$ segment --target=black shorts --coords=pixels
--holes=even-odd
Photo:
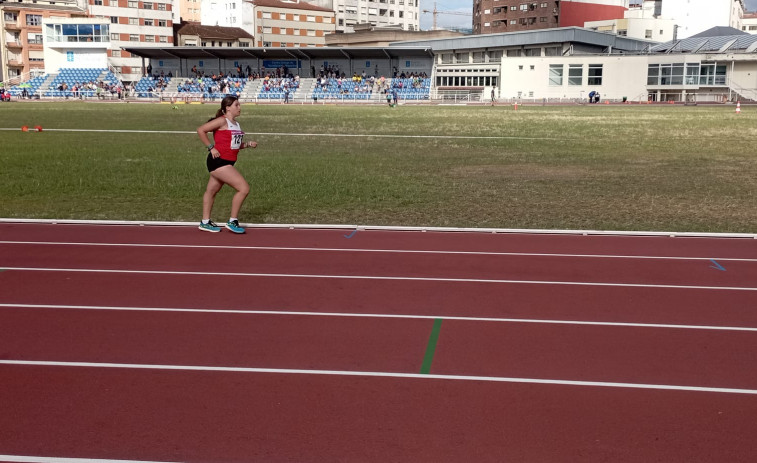
[[[220,158],[222,157],[214,158],[212,156],[209,152],[206,162],[208,172],[212,172],[217,169],[224,166],[229,165],[233,166],[236,161],[231,161]]]

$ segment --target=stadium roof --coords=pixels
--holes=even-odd
[[[345,58],[350,59],[361,59],[370,58],[383,59],[418,56],[427,57],[433,56],[429,48],[408,46],[404,47],[338,47],[273,48],[209,47],[183,46],[185,47],[123,47],[124,50],[137,56],[152,59],[196,59],[201,58],[232,59],[289,59],[312,60]]]
[[[668,42],[652,47],[650,51],[654,53],[715,53],[754,52],[757,47],[757,35],[748,34],[732,28],[721,28],[720,27],[710,29],[694,36],[684,39]],[[719,32],[727,32],[729,35],[713,35]]]
[[[471,35],[453,38],[435,39],[395,42],[389,46],[421,46],[430,47],[435,50],[478,49],[518,46],[540,45],[554,43],[569,43],[590,48],[609,49],[620,52],[640,52],[657,43],[653,41],[622,37],[612,34],[578,27],[557,28],[490,34]]]

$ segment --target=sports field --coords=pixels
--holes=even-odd
[[[733,106],[698,106],[598,105],[555,107],[529,106],[469,107],[447,106],[368,106],[244,105],[239,119],[243,129],[260,144],[258,150],[242,152],[237,166],[253,187],[240,216],[241,222],[618,230],[645,230],[754,233],[757,216],[757,109],[745,106],[737,116]],[[207,174],[203,163],[206,153],[194,130],[216,112],[217,105],[106,104],[73,102],[49,103],[15,102],[0,105],[3,148],[0,152],[0,217],[28,218],[198,221]],[[224,188],[216,203],[213,219],[226,220],[231,192]],[[43,133],[20,131],[22,125],[43,127]]]

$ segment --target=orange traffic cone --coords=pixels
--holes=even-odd
[[[23,126],[22,125],[21,130],[24,132],[28,132],[28,126]]]
[[[740,105],[740,101],[737,101],[736,110],[736,114],[740,114],[741,110]]]
[[[518,111],[517,110],[518,108],[518,104],[516,101],[514,104],[514,110]]]
[[[33,128],[38,132],[42,132],[43,129],[42,128],[40,125],[37,125]]]

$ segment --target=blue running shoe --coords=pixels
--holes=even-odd
[[[239,226],[239,224],[238,220],[232,220],[228,222],[227,222],[225,226],[228,229],[234,233],[241,234],[245,233],[245,229]]]
[[[210,221],[206,224],[201,222],[200,226],[199,224],[199,229],[203,231],[212,232],[219,232],[221,231],[221,227],[217,226],[214,222]]]

